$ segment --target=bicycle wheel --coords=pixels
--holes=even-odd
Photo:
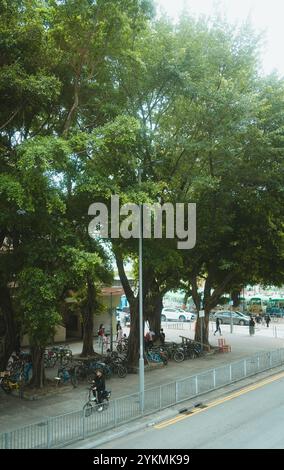
[[[84,405],[83,409],[84,415],[85,417],[89,417],[92,414],[93,408],[92,404],[89,402],[88,402]]]
[[[9,384],[9,378],[8,380],[4,377],[1,381],[1,387],[6,394],[11,393],[12,390]]]
[[[125,366],[119,365],[117,367],[117,371],[118,377],[123,378],[125,378],[127,374],[127,368]]]
[[[184,361],[184,355],[182,351],[175,351],[175,352],[173,356],[174,360],[179,363],[180,362]]]
[[[71,363],[73,359],[72,352],[72,351],[68,352],[67,352],[63,354],[62,355],[60,359],[60,363],[64,366],[67,366],[70,361]]]
[[[57,362],[57,357],[55,354],[50,356],[45,360],[45,367],[48,368],[55,367],[55,366]]]

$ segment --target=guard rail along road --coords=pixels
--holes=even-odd
[[[58,416],[47,418],[39,422],[8,432],[0,433],[0,449],[60,448],[77,441],[82,440],[136,419],[142,416],[139,406],[139,393],[112,400],[108,409],[101,413],[94,413],[86,418],[82,410]],[[148,415],[163,409],[225,386],[264,371],[284,364],[284,348],[268,352],[261,352],[245,359],[235,362],[160,386],[145,390],[145,410],[143,415]]]

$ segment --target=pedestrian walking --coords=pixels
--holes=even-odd
[[[221,334],[222,336],[220,325],[220,321],[218,317],[216,319],[216,329],[214,333],[215,336],[218,331],[221,337]]]
[[[160,335],[159,335],[160,337],[161,345],[164,345],[165,343],[165,334],[163,328],[161,328],[160,331]]]
[[[252,316],[249,322],[249,332],[250,336],[253,336],[255,332],[255,323],[253,319],[253,318]]]
[[[107,351],[109,349],[110,345],[110,339],[108,334],[107,334],[103,336],[103,345],[105,350]]]
[[[98,344],[99,348],[102,348],[103,346],[104,340],[104,336],[105,332],[104,325],[102,324],[100,324],[98,332]]]
[[[267,316],[266,314],[265,320],[267,327],[268,328],[271,321],[271,318],[269,314]]]
[[[120,343],[122,340],[123,335],[123,331],[121,325],[119,325],[117,331],[117,343]]]
[[[117,321],[116,328],[116,339],[118,342],[118,334],[120,328],[121,330],[121,326],[120,321]]]

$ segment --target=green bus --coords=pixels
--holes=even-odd
[[[266,309],[266,313],[272,316],[280,317],[284,317],[284,298],[276,297],[278,298],[270,298]]]

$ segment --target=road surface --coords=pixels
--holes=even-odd
[[[190,415],[181,414],[170,420],[162,422],[150,428],[124,437],[99,447],[101,449],[231,449],[284,449],[284,372],[266,379],[208,403],[206,403],[207,407],[193,409]]]

